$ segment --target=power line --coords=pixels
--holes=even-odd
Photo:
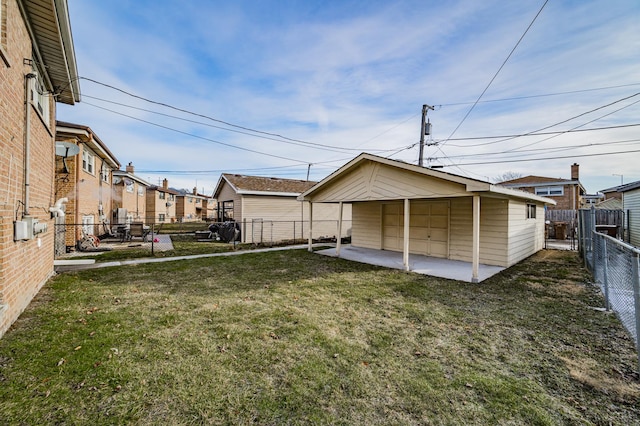
[[[277,138],[224,127],[185,118],[160,112],[134,106],[106,99],[83,94],[83,97],[94,99],[104,102],[129,108],[134,110],[141,111],[196,124],[249,136],[273,141],[302,146],[333,151],[335,152],[352,151],[361,151],[357,148],[348,148],[317,143],[295,140],[285,140]],[[388,152],[393,150],[371,150],[377,152]],[[90,105],[95,106],[95,105],[88,103]]]
[[[85,102],[85,104],[129,118],[151,125],[185,135],[217,144],[226,146],[245,151],[276,158],[296,162],[302,164],[308,164],[308,162],[296,159],[280,156],[246,148],[215,140],[179,130],[166,126],[146,120],[135,117],[103,107]]]
[[[543,131],[557,126],[594,112],[608,107],[620,102],[627,100],[640,95],[640,91],[634,94],[617,100],[574,116],[556,123],[519,135],[510,136],[506,138],[496,141],[473,144],[465,145],[463,146],[468,148],[471,147],[491,145],[494,144],[508,141],[519,137],[536,135]]]
[[[639,100],[618,109],[609,113],[603,115],[580,125],[568,130],[575,130],[586,125],[590,124],[603,118],[616,113],[620,111],[636,104],[640,102]],[[519,151],[523,148],[529,147],[546,141],[560,136],[566,132],[566,131],[557,135],[551,136],[535,142],[530,143],[526,145],[508,150],[505,152],[510,152]]]
[[[589,92],[594,91],[608,90],[612,89],[636,86],[640,85],[640,83],[629,83],[629,84],[609,86],[595,88],[583,89],[578,90],[557,92],[544,94],[530,95],[516,97],[482,100],[474,102],[463,102],[444,104],[439,104],[436,106],[441,107],[467,105],[478,103],[491,103],[535,98],[556,96]],[[459,140],[454,138],[449,140]]]
[[[603,156],[624,154],[635,153],[640,152],[640,150],[631,150],[627,151],[622,151],[603,153],[585,154],[573,155],[554,157],[545,157],[528,159],[510,160],[501,160],[481,162],[463,163],[454,164],[448,165],[443,165],[443,167],[461,166],[482,165],[492,164],[511,163],[527,162],[548,160],[552,160],[573,158],[590,157]]]
[[[81,79],[89,81],[120,92],[124,94],[144,101],[150,103],[188,114],[200,117],[232,127],[251,132],[270,136],[295,142],[306,143],[312,143],[309,142],[287,137],[279,134],[262,131],[239,125],[228,122],[209,116],[184,109],[165,103],[149,99],[132,93],[109,84],[103,83],[93,79],[85,77],[78,77]]]
[[[505,65],[517,48],[541,13],[549,0],[545,0],[545,1],[527,28],[521,36],[509,54],[480,95],[457,126],[450,135],[443,143],[443,146],[447,141],[447,140],[453,136],[461,126],[470,114],[482,97],[484,95]]]
[[[529,155],[524,153],[543,151],[560,151],[578,148],[585,148],[605,145],[630,144],[640,142],[640,139],[627,139],[629,140],[613,141],[576,145],[559,146],[548,148],[538,148],[513,152],[511,151],[506,151],[486,153],[451,155],[446,158],[463,158],[487,156],[494,156],[512,153],[520,155]],[[436,156],[434,159],[438,159]]]
[[[569,133],[584,132],[616,129],[640,126],[640,123],[633,124],[610,126],[586,129],[575,129],[563,131],[543,132],[528,133],[507,135],[485,136],[476,137],[456,138],[450,139],[451,141],[474,140],[509,138],[513,138],[533,136],[538,136],[558,134]],[[464,145],[448,144],[449,147],[468,147],[471,145]]]

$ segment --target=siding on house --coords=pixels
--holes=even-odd
[[[251,243],[294,239],[307,239],[309,234],[309,204],[296,200],[301,191],[312,186],[315,182],[275,178],[223,174],[214,193],[217,200],[220,216],[224,201],[233,201],[233,219],[240,225],[242,233],[242,241]],[[313,238],[333,237],[338,234],[339,204],[313,204]],[[343,216],[342,237],[351,235],[351,206],[347,204],[343,208]]]
[[[465,190],[464,185],[457,183],[435,178],[430,180],[428,186],[425,186],[425,176],[415,173],[408,173],[398,168],[390,167],[375,163],[368,162],[347,173],[341,179],[341,185],[331,186],[325,189],[320,189],[314,197],[314,203],[346,201],[395,200],[406,198],[436,198],[468,195]]]
[[[554,203],[551,199],[493,185],[488,183],[366,154],[362,154],[297,198],[310,201],[316,206],[320,203],[348,202],[353,205],[352,245],[365,248],[403,251],[404,211],[404,200],[408,199],[410,204],[409,252],[469,262],[473,262],[473,196],[480,196],[479,261],[483,264],[508,267],[529,256],[544,246],[544,205]],[[527,207],[530,203],[536,206],[536,218],[527,219]]]
[[[234,217],[241,218],[243,217],[243,212],[242,195],[237,194],[225,181],[217,197],[218,205],[219,209],[222,209],[223,202],[228,201],[233,201],[234,206]],[[220,216],[219,219],[221,221],[224,219]]]
[[[296,238],[308,239],[309,203],[302,203],[291,197],[282,197],[262,195],[244,195],[242,199],[244,215],[240,221],[245,232],[244,242],[269,241],[276,241],[292,239],[295,231]],[[316,238],[336,236],[337,232],[339,209],[339,205],[327,205],[313,204],[313,237]],[[343,209],[343,221],[351,221],[351,205],[345,205]],[[343,222],[342,237],[350,235],[350,223]],[[261,230],[262,241],[257,234]],[[262,220],[262,227],[259,225]]]
[[[536,219],[527,219],[527,203],[515,200],[511,200],[509,204],[509,214],[510,218],[509,225],[509,265],[514,264],[532,255],[538,251],[544,248],[544,237],[545,219],[544,206],[536,204]]]
[[[372,202],[357,202],[352,205],[352,246],[381,250],[382,246],[381,232],[371,232],[372,229],[382,229],[382,203]]]
[[[480,259],[481,263],[500,266],[508,266],[508,260],[505,250],[508,240],[507,226],[508,200],[488,198],[481,198],[481,228]],[[450,204],[449,229],[449,259],[470,262],[472,258],[472,197],[467,197],[446,199]],[[385,202],[359,202],[353,204],[353,220],[352,245],[365,248],[382,249],[382,207]],[[404,210],[402,203],[393,203],[400,206],[400,211]],[[414,253],[418,251],[410,250]]]
[[[636,247],[640,247],[640,188],[624,192],[623,197],[623,207],[625,211],[628,211],[629,237],[630,244]]]

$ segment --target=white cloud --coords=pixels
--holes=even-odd
[[[144,97],[248,127],[309,141],[364,150],[402,148],[418,142],[421,104],[444,104],[429,113],[436,139],[448,137],[472,105],[448,105],[476,100],[541,6],[528,2],[478,1],[439,2],[259,2],[146,2],[134,5],[116,0],[109,2],[70,2],[72,26],[80,74]],[[640,83],[640,30],[637,24],[640,6],[624,0],[597,0],[581,3],[549,2],[482,100]],[[139,170],[230,170],[290,166],[263,172],[304,178],[306,165],[226,147],[117,115],[88,105],[96,104],[188,133],[312,164],[311,177],[318,180],[332,170],[321,163],[356,155],[300,147],[184,122],[95,100],[93,96],[206,122],[83,80],[84,103],[59,109],[58,119],[86,124],[93,128],[124,165],[132,160]],[[601,91],[478,104],[454,136],[469,137],[532,131],[639,91],[639,85]],[[529,174],[568,176],[570,163],[579,162],[588,190],[594,191],[617,183],[612,173],[625,174],[625,180],[640,180],[632,156],[579,157],[538,162],[466,166],[462,170],[474,177],[492,177],[508,170]],[[533,146],[538,148],[618,140],[631,137],[635,130],[567,134]],[[488,146],[469,147],[478,140],[445,144],[443,151],[449,156],[501,151],[536,141],[528,138]],[[215,185],[219,175],[173,175],[168,180],[184,187]],[[591,125],[597,126],[635,123],[639,112],[636,105]],[[392,157],[415,162],[417,155],[416,147]],[[591,148],[569,150],[576,155],[602,151]],[[635,146],[614,145],[603,150],[631,149]],[[562,130],[587,121],[587,117],[563,126]],[[427,156],[443,155],[430,148]]]

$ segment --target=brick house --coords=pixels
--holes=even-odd
[[[54,272],[54,221],[51,214],[59,212],[63,201],[55,198],[54,188],[56,115],[56,101],[72,105],[80,100],[80,95],[73,43],[66,1],[0,0],[0,313],[0,337],[4,334]]]
[[[146,197],[147,189],[151,184],[135,175],[135,168],[131,162],[126,166],[125,171],[117,170],[113,171],[113,182],[112,184],[113,192],[111,209],[112,213],[112,224],[121,224],[133,222],[146,222]]]
[[[167,179],[163,179],[162,186],[151,185],[147,188],[146,197],[146,224],[156,223],[175,222],[176,220],[176,197],[181,194],[177,191],[168,187],[168,183]]]
[[[77,241],[81,239],[83,235],[101,235],[107,232],[110,221],[109,214],[112,203],[112,173],[120,167],[119,162],[104,143],[89,126],[58,121],[56,131],[56,142],[77,145],[78,153],[72,156],[56,155],[56,181],[55,185],[56,199],[63,197],[67,198],[65,221],[66,225],[65,246],[70,247],[75,246]]]
[[[199,221],[206,220],[208,216],[207,215],[209,201],[207,197],[197,192],[197,188],[193,188],[192,194],[182,190],[179,195],[176,196],[176,217],[178,221],[186,222],[193,221]]]
[[[499,185],[514,189],[518,189],[555,200],[557,204],[554,206],[548,206],[547,209],[566,210],[576,210],[585,207],[586,201],[585,202],[586,191],[579,179],[579,165],[575,162],[571,167],[571,178],[567,179],[537,176],[531,175],[499,183]]]

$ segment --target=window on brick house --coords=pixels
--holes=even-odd
[[[82,166],[83,170],[91,174],[94,174],[95,166],[95,156],[86,147],[83,149],[82,160]]]
[[[36,78],[30,79],[31,83],[30,92],[30,100],[44,121],[48,128],[50,121],[50,115],[49,106],[50,96],[44,84],[44,80],[40,71],[34,67],[34,71],[36,74]]]
[[[108,183],[109,183],[109,167],[105,164],[103,163],[101,167],[101,178],[103,182]]]
[[[159,214],[159,216],[158,221],[161,222],[165,222],[165,214]]]
[[[94,235],[95,231],[94,230],[94,216],[92,215],[83,215],[82,220],[82,229],[84,234],[87,235]]]
[[[9,66],[8,59],[6,55],[7,43],[6,44],[7,39],[6,30],[7,32],[6,11],[6,7],[5,0],[0,0],[0,60],[4,61],[7,66]]]
[[[165,194],[166,193],[162,192],[157,193],[159,194],[159,199],[165,199]]]
[[[563,196],[564,194],[564,190],[563,186],[549,186],[545,187],[536,187],[535,189],[535,193],[536,195],[545,196]]]

